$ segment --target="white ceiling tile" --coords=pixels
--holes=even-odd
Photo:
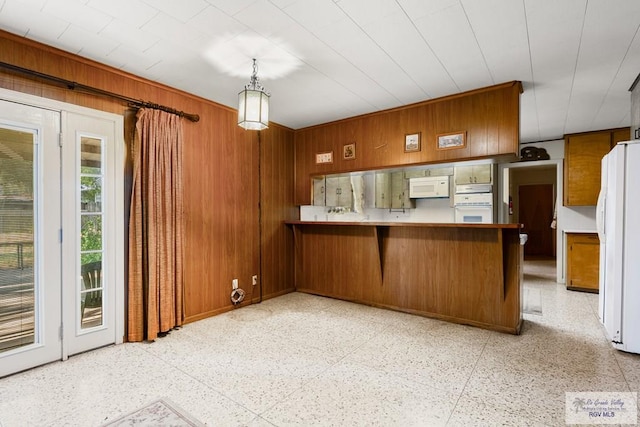
[[[45,13],[70,22],[78,27],[82,28],[91,33],[97,33],[107,25],[113,18],[109,15],[91,7],[86,6],[86,0],[48,0],[42,10]]]
[[[184,23],[192,18],[209,6],[209,4],[204,0],[182,0],[178,1],[172,0],[143,0],[146,4],[167,14]]]
[[[252,4],[261,1],[266,1],[264,0],[207,0],[208,3],[212,5],[221,10],[228,15],[232,16],[241,11]]]
[[[271,3],[278,7],[282,9],[291,5],[300,0],[269,0],[270,2]]]
[[[29,3],[24,5],[15,0],[7,0],[0,11],[0,25],[7,31],[41,41],[46,41],[50,44],[62,33],[69,24],[69,22],[41,12],[41,5]]]
[[[620,127],[625,127],[630,125],[630,92],[617,92],[607,94],[598,109],[598,114],[595,116],[590,124],[593,130]],[[576,122],[576,126],[584,126],[583,123]],[[573,124],[568,123],[568,127]]]
[[[490,85],[497,83],[493,81],[462,7],[458,4],[454,6],[445,8],[415,21],[415,25],[435,54],[439,59],[455,83],[462,91]]]
[[[59,45],[62,49],[73,52],[81,56],[97,60],[100,60],[119,45],[117,42],[100,36],[75,25],[71,24],[67,28],[58,39]]]
[[[131,73],[143,76],[147,68],[148,68],[155,64],[158,60],[142,53],[138,49],[133,49],[128,46],[121,44],[109,53],[105,58],[112,66],[119,68]]]
[[[526,17],[523,3],[510,0],[485,0],[481,2],[470,0],[465,0],[462,4],[492,76],[496,83],[514,80],[521,80],[532,81],[531,64],[529,53]]]
[[[308,31],[314,33],[320,29],[331,25],[344,19],[345,15],[332,1],[320,0],[301,0],[286,7],[283,11],[286,13],[300,25]]]
[[[419,87],[412,81],[402,69],[390,59],[388,55],[364,33],[348,19],[344,20],[316,32],[320,39],[346,59],[378,85],[385,89],[395,101],[396,106],[400,103],[398,95],[408,91],[422,91]],[[385,108],[391,104],[380,99],[375,105]]]
[[[141,28],[144,31],[163,40],[167,42],[181,46],[180,49],[185,49],[193,51],[198,51],[202,52],[208,44],[210,39],[207,35],[203,34],[197,29],[174,18],[162,12],[160,12]]]
[[[374,21],[378,21],[387,16],[395,13],[401,10],[398,4],[395,0],[342,0],[336,4],[342,11],[360,26],[364,26]]]
[[[457,92],[458,89],[450,76],[430,48],[424,41],[415,28],[402,11],[397,11],[396,13],[370,23],[364,27],[368,34],[404,71],[422,91],[413,91],[413,96],[407,98],[401,94],[397,95],[405,102],[413,102]]]
[[[161,39],[159,37],[143,31],[121,20],[114,20],[104,28],[99,34],[102,35],[121,44],[127,45],[127,47],[133,50],[137,50],[141,52],[147,50]]]
[[[399,0],[398,3],[413,20],[417,20],[426,16],[437,13],[450,7],[459,5],[459,0],[431,0],[427,1],[423,0]]]
[[[257,33],[265,37],[279,37],[279,33],[283,32],[289,27],[296,24],[291,18],[280,9],[269,2],[261,1],[254,3],[236,14],[234,16],[237,20]],[[264,19],[265,16],[269,16],[269,19]]]
[[[241,23],[236,19],[229,16],[215,7],[210,6],[204,10],[189,21],[187,24],[194,27],[202,33],[211,36],[212,40],[226,39],[230,38],[247,30],[247,26]]]
[[[93,8],[111,16],[116,19],[138,28],[145,24],[157,14],[159,10],[139,0],[89,0],[86,6]]]
[[[610,7],[609,3],[595,1],[588,3],[585,22],[572,90],[572,97],[570,101],[567,117],[567,127],[572,129],[590,126],[596,121],[600,107],[604,102],[630,46],[638,30],[638,17],[640,17],[640,2],[635,3],[635,8],[622,10]],[[616,44],[611,44],[610,39],[618,40]]]

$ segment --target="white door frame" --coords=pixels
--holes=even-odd
[[[113,121],[116,127],[115,138],[115,167],[116,171],[114,180],[115,190],[115,204],[114,208],[116,213],[115,238],[109,248],[116,254],[121,255],[111,257],[116,278],[115,299],[115,331],[114,341],[117,345],[123,342],[125,327],[125,297],[124,256],[125,250],[124,227],[124,177],[125,165],[124,120],[123,116],[50,99],[44,98],[0,88],[0,97],[6,100],[46,109],[75,113],[106,120]],[[75,135],[63,135],[63,144],[75,144]],[[63,360],[68,357],[67,346],[63,344],[62,355]],[[64,338],[67,338],[67,332],[73,325],[64,326]]]

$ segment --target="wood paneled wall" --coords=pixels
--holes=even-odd
[[[311,177],[315,175],[444,162],[502,156],[517,156],[519,148],[519,96],[522,91],[522,84],[516,81],[385,111],[333,122],[299,130],[295,134],[296,187],[295,204],[306,205],[311,203]],[[466,147],[457,149],[437,149],[437,135],[466,132]],[[421,150],[417,152],[404,152],[405,135],[421,132]],[[315,154],[333,150],[333,164],[315,164]],[[343,160],[343,145],[356,143],[356,159]]]
[[[257,132],[244,131],[236,125],[237,117],[235,110],[215,103],[5,32],[0,31],[0,61],[130,97],[164,105],[201,116],[198,123],[184,121],[185,249],[185,309],[187,321],[197,320],[232,308],[230,297],[232,278],[238,278],[241,286],[248,294],[247,302],[255,301],[260,288],[251,286],[251,277],[256,273],[265,298],[293,290],[292,232],[281,221],[298,217],[293,203],[293,130],[273,124],[261,134],[260,149]],[[132,115],[127,105],[115,100],[80,93],[0,70],[0,87],[123,115],[127,118],[125,139],[128,145],[132,139]],[[259,185],[259,165],[261,172],[261,189]]]

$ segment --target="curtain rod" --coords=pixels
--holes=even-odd
[[[113,98],[126,102],[133,106],[160,110],[186,118],[193,122],[198,122],[200,118],[198,114],[192,114],[181,111],[165,106],[128,97],[111,92],[78,83],[57,77],[42,73],[17,66],[0,61],[0,67],[25,75],[40,78],[57,84],[62,85],[71,90]]]

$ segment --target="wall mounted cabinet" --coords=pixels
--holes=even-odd
[[[326,183],[324,175],[319,177],[313,177],[312,181],[313,183],[313,206],[326,206]]]
[[[564,182],[564,206],[596,206],[601,182],[601,160],[617,142],[628,139],[629,133],[629,128],[620,128],[593,132],[565,135]]]
[[[391,209],[400,209],[415,208],[415,200],[409,198],[409,182],[405,175],[405,171],[391,172]]]
[[[350,176],[339,176],[337,177],[325,177],[326,187],[326,192],[325,205],[333,207],[350,207],[353,203],[353,194],[351,184]]]
[[[455,166],[455,184],[458,185],[471,184],[469,183],[478,184],[492,184],[492,165],[488,164],[481,164],[483,165],[461,166]]]

